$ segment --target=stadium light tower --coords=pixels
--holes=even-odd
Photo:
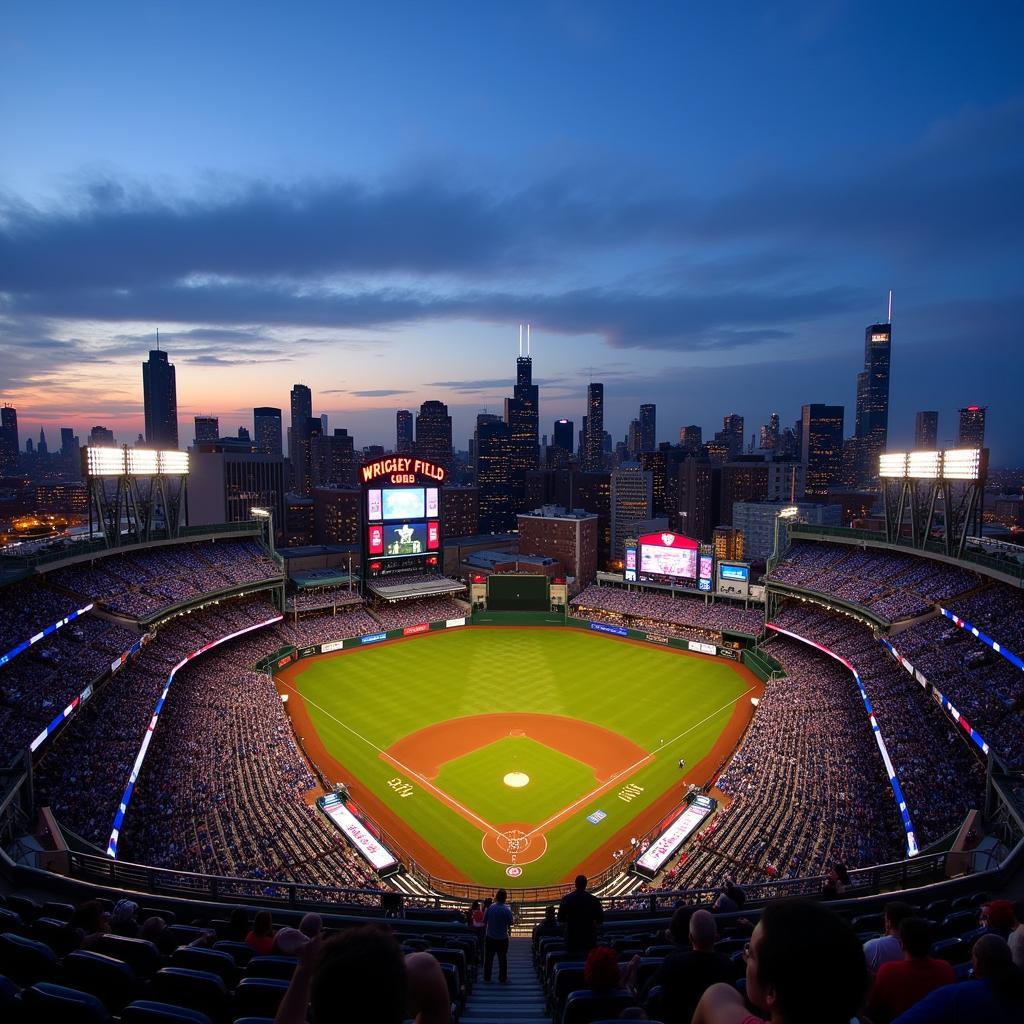
[[[275,555],[274,540],[273,517],[273,510],[261,507],[252,507],[249,513],[263,525],[267,525],[267,539],[268,547],[272,555]]]

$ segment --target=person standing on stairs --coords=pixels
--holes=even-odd
[[[484,981],[490,983],[494,956],[498,957],[498,979],[500,983],[508,983],[508,955],[510,932],[513,921],[513,912],[507,904],[507,891],[499,888],[494,901],[487,909],[484,920],[485,946]]]

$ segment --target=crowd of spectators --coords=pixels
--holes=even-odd
[[[411,601],[375,603],[369,610],[381,628],[388,630],[403,628],[427,622],[445,620],[465,617],[467,613],[465,607],[449,597],[430,597]]]
[[[876,614],[890,622],[911,618],[928,612],[936,602],[947,600],[979,586],[979,577],[969,570],[903,553],[825,543],[794,542],[770,574],[769,580],[832,595],[869,608]]]
[[[148,618],[166,607],[219,590],[281,577],[283,571],[264,551],[257,540],[212,541],[127,552],[57,570],[48,575],[48,580],[55,585],[90,598],[111,612],[138,618]]]
[[[895,648],[931,685],[948,699],[1000,756],[1014,765],[1024,765],[1024,673],[969,633],[943,616],[936,616],[913,626],[890,639]],[[1000,589],[1010,601],[1016,600],[1005,587]]]
[[[616,587],[591,584],[570,602],[570,613],[577,617],[644,631],[653,631],[681,638],[720,643],[723,629],[758,635],[763,631],[763,613],[757,609],[746,609],[720,600],[712,603],[700,598],[637,590],[629,591]]]
[[[270,676],[241,668],[236,650],[200,658],[179,672],[148,755],[121,841],[119,856],[130,861],[224,876],[330,884],[359,888],[373,883],[362,861],[347,848],[344,838],[303,798],[316,784],[296,744],[282,701]]]
[[[351,590],[346,586],[327,586],[308,589],[298,590],[287,595],[286,608],[287,612],[313,610],[327,608],[340,608],[362,603],[362,598],[358,590]]]
[[[738,883],[821,874],[836,861],[855,868],[902,858],[902,830],[893,795],[860,698],[849,672],[831,658],[801,643],[778,637],[767,642],[768,651],[784,666],[787,675],[769,682],[741,745],[716,785],[730,801],[705,827],[674,869],[674,887],[697,888],[714,886],[726,875],[733,875]]]
[[[983,632],[1007,650],[1024,659],[1024,591],[995,583],[966,597],[946,603],[947,609]]]
[[[984,767],[946,715],[880,644],[866,625],[849,616],[834,614],[813,605],[792,603],[781,608],[772,621],[841,655],[853,665],[861,679],[905,797],[919,845],[925,846],[959,827],[969,809],[983,807]]]

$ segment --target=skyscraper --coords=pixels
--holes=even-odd
[[[479,528],[482,533],[496,533],[505,532],[514,528],[515,518],[511,504],[511,477],[509,466],[512,459],[512,440],[510,426],[497,415],[484,413],[478,415],[475,436],[476,462],[476,481],[479,498]]]
[[[805,495],[810,496],[826,496],[829,488],[839,482],[842,470],[844,419],[844,407],[816,403],[802,406],[801,435],[801,460],[805,465]]]
[[[869,325],[865,331],[864,370],[858,375],[855,432],[856,442],[856,482],[858,487],[869,488],[877,480],[879,455],[886,450],[889,399],[891,323]]]
[[[39,435],[38,454],[43,455],[48,454],[48,448],[45,436],[44,428],[41,427]]]
[[[255,449],[258,453],[282,457],[283,451],[282,410],[274,407],[257,407],[253,409]]]
[[[723,417],[723,430],[715,434],[715,440],[725,444],[728,450],[728,457],[733,458],[743,453],[744,439],[744,418],[737,414],[730,414]]]
[[[638,463],[611,472],[611,548],[610,557],[614,562],[624,558],[624,540],[631,535],[635,536],[635,522],[650,520],[652,516],[653,496],[652,474],[641,469]]]
[[[16,472],[20,454],[16,408],[5,404],[0,411],[0,475],[12,474]]]
[[[937,446],[938,430],[937,432],[938,411],[917,411],[915,425],[915,449],[928,451],[935,450]]]
[[[959,419],[958,448],[984,448],[985,423],[987,407],[974,405],[959,409]]]
[[[656,433],[656,406],[652,404],[641,404],[640,409],[639,421],[640,425],[640,452],[650,452],[657,450]]]
[[[692,424],[680,428],[680,444],[687,450],[693,451],[701,447],[702,443],[702,427]]]
[[[413,450],[413,434],[414,420],[412,412],[408,410],[398,410],[396,414],[396,446],[395,450],[397,454],[411,454]]]
[[[416,434],[414,444],[414,454],[445,468],[446,475],[450,472],[452,461],[452,421],[446,405],[440,401],[430,400],[421,404],[420,411],[416,418]]]
[[[115,446],[116,443],[113,431],[101,425],[96,425],[91,429],[89,439],[89,445],[97,447],[108,447]]]
[[[194,438],[196,443],[216,441],[219,437],[219,420],[217,416],[207,415],[207,416],[194,416]]]
[[[589,472],[599,471],[603,465],[603,437],[604,433],[603,410],[603,383],[590,383],[587,392],[587,415],[585,424],[582,466],[583,470]]]
[[[297,468],[302,462],[300,445],[307,428],[307,422],[312,416],[312,405],[311,390],[308,386],[301,384],[295,384],[291,390],[290,401],[289,459],[291,464],[292,482],[294,487],[300,482],[300,474]]]
[[[760,438],[759,449],[772,452],[778,451],[780,440],[780,418],[778,413],[772,413],[767,424],[762,425],[760,432]]]
[[[539,460],[539,388],[532,383],[532,357],[520,355],[517,359],[517,373],[513,396],[505,399],[505,421],[508,425],[511,446],[509,468],[511,510],[514,514],[526,509],[525,482],[527,473],[538,468]]]
[[[153,447],[178,449],[178,435],[175,367],[170,363],[166,352],[158,349],[149,352],[149,360],[143,364],[143,381],[146,443]]]

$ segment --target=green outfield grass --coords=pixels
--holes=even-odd
[[[379,753],[401,738],[435,722],[500,712],[532,712],[573,717],[618,732],[655,756],[627,780],[638,788],[627,803],[616,786],[594,800],[585,801],[547,834],[548,850],[542,859],[527,866],[517,885],[543,885],[564,881],[587,855],[671,787],[680,787],[686,775],[677,768],[680,757],[693,766],[708,753],[749,685],[731,663],[570,629],[464,628],[429,633],[420,638],[300,661],[296,683],[322,741],[346,769],[354,797],[368,788],[451,862],[481,886],[507,884],[504,868],[483,854],[480,829],[450,808],[417,781],[403,776]],[[597,784],[588,766],[525,738],[494,736],[494,743],[444,766],[433,783],[488,822],[541,821],[594,790]],[[517,791],[502,784],[504,773],[515,769],[531,775],[531,785]],[[607,815],[595,826],[586,818],[598,809]]]

